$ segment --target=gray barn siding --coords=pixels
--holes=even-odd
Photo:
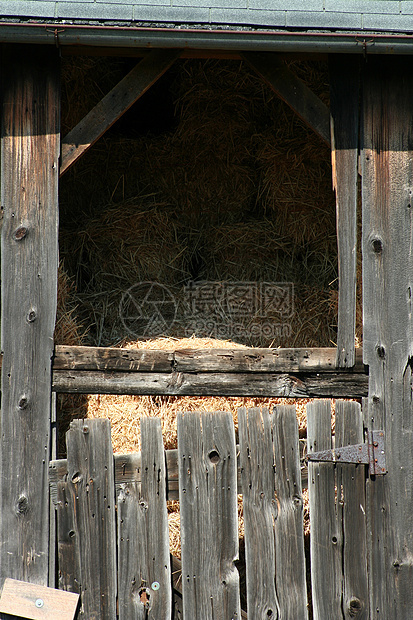
[[[78,21],[123,22],[128,25],[136,22],[194,24],[220,24],[259,27],[294,28],[337,30],[363,30],[407,32],[413,31],[413,0],[201,0],[86,0],[73,1],[66,0],[0,0],[0,18],[24,20],[29,19]]]

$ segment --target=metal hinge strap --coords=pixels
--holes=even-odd
[[[386,472],[386,465],[384,439],[384,430],[368,431],[368,443],[351,445],[328,450],[310,453],[307,454],[308,461],[315,462],[329,462],[340,463],[363,464],[369,465],[369,471],[370,475],[384,475]]]

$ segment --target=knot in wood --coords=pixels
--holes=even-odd
[[[363,608],[363,606],[361,602],[357,597],[350,598],[348,611],[350,617],[354,617],[358,615],[359,613]]]
[[[16,241],[20,241],[24,239],[27,236],[28,232],[28,228],[27,228],[24,226],[19,226],[14,233],[14,238]]]
[[[29,504],[28,499],[25,495],[21,495],[18,499],[16,509],[17,515],[22,516],[27,514],[29,510]]]
[[[37,314],[35,310],[33,309],[31,309],[28,313],[26,319],[28,323],[31,323],[35,321],[37,317]]]
[[[379,254],[381,254],[383,250],[383,244],[382,240],[378,237],[376,237],[371,240],[371,243],[374,253]]]

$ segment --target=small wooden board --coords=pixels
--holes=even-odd
[[[2,593],[0,599],[0,613],[4,613],[21,618],[26,618],[30,620],[74,620],[79,598],[78,594],[20,581],[7,578],[5,581]]]

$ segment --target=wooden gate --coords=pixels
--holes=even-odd
[[[80,618],[114,620],[183,618],[187,620],[284,619],[299,620],[309,618],[308,585],[311,594],[314,619],[368,617],[365,504],[365,465],[309,463],[308,475],[311,521],[311,577],[307,577],[303,525],[303,468],[294,406],[277,406],[271,415],[267,409],[239,409],[238,445],[231,413],[181,413],[178,417],[178,449],[164,452],[160,419],[147,417],[141,420],[142,453],[113,456],[109,420],[75,420],[67,434],[68,459],[51,462],[51,494],[57,520],[57,563],[58,587],[81,594]],[[335,446],[363,440],[363,422],[359,403],[337,400],[335,423]],[[332,448],[330,400],[308,404],[308,445],[310,450]],[[170,559],[166,500],[180,497],[182,564],[175,558]],[[247,610],[241,610],[239,573],[235,563],[239,555],[237,496],[242,495],[245,532]]]

